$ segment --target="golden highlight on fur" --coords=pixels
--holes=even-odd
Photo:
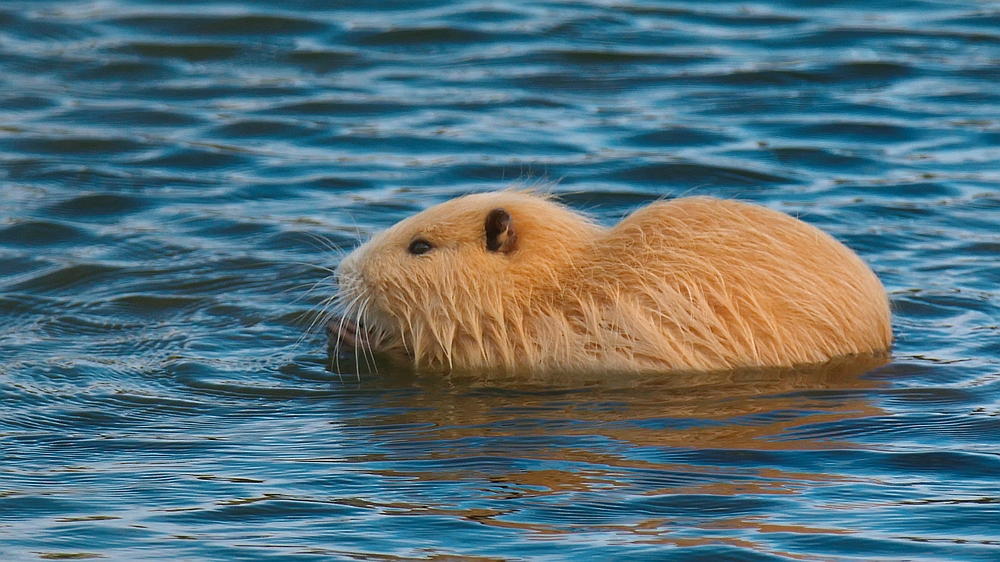
[[[495,370],[537,372],[719,370],[747,367],[773,367],[822,362],[839,356],[886,352],[892,340],[888,299],[879,279],[856,254],[822,231],[790,216],[758,206],[703,196],[653,203],[608,229],[544,197],[516,190],[457,197],[404,220],[357,248],[337,267],[338,299],[343,315],[330,343],[364,355],[386,354],[404,359],[420,370],[453,371]]]

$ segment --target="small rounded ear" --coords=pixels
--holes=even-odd
[[[489,251],[496,252],[509,253],[515,249],[516,238],[516,234],[514,230],[512,217],[504,208],[497,208],[490,211],[485,220],[486,242],[486,246]]]

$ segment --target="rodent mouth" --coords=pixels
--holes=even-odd
[[[326,331],[328,338],[328,347],[334,355],[348,355],[355,356],[371,349],[371,335],[358,323],[345,317],[334,317],[326,324]]]

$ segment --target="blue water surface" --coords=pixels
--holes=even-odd
[[[6,0],[0,4],[0,559],[217,560],[999,560],[1000,542],[1000,5],[996,2],[657,2],[645,0],[477,2]],[[737,198],[791,213],[828,231],[863,256],[892,293],[896,345],[889,365],[841,363],[814,369],[587,381],[488,380],[382,371],[361,375],[329,371],[318,306],[336,290],[326,275],[358,241],[410,214],[457,195],[516,184],[544,182],[562,201],[608,225],[650,200],[693,194]]]

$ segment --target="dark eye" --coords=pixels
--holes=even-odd
[[[433,247],[430,243],[425,240],[421,239],[416,239],[410,243],[408,250],[410,254],[417,255],[421,255],[426,253],[430,251]]]

